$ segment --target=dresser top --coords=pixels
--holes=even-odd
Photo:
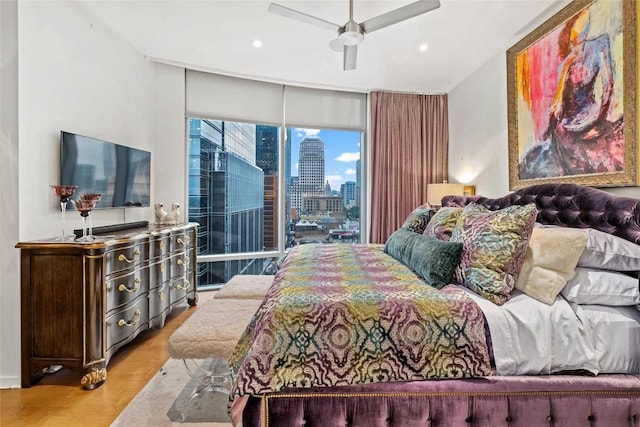
[[[199,223],[181,223],[183,224],[171,225],[150,224],[144,227],[116,231],[106,234],[96,235],[92,241],[80,241],[72,237],[68,237],[64,240],[57,238],[49,238],[23,242],[18,242],[15,247],[22,249],[49,248],[75,248],[88,249],[101,248],[134,240],[145,239],[156,236],[168,235],[173,232],[179,232],[198,227]]]

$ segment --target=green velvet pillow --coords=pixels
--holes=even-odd
[[[391,256],[405,264],[428,284],[439,289],[450,283],[455,269],[459,262],[463,244],[444,241],[400,228],[393,233],[386,242],[384,250]]]
[[[512,206],[496,211],[489,211],[483,206],[472,204],[464,208],[449,241],[463,243],[460,263],[455,272],[455,279],[497,305],[503,305],[510,297],[520,271],[529,243],[537,213],[535,203],[524,206]]]

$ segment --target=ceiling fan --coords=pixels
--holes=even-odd
[[[309,23],[330,30],[337,31],[338,37],[330,42],[330,49],[343,52],[343,70],[352,70],[356,68],[357,46],[364,40],[364,35],[430,11],[440,7],[440,0],[420,0],[371,18],[358,24],[353,19],[353,0],[349,0],[349,20],[342,26],[323,19],[271,2],[268,11],[286,17]]]

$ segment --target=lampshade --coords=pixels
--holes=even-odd
[[[464,195],[464,184],[448,183],[437,183],[433,184],[428,184],[427,191],[427,203],[432,206],[441,206],[441,201],[444,196],[449,195]]]

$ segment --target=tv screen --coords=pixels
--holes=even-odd
[[[102,197],[96,208],[125,207],[133,206],[150,207],[150,167],[151,153],[146,151],[72,133],[61,131],[61,185],[78,185],[75,195],[86,192],[94,192],[101,193]]]

